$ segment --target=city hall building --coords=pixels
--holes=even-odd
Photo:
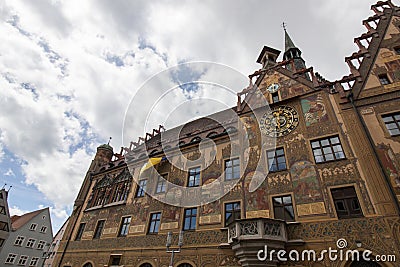
[[[303,60],[301,51],[285,30],[285,45],[282,61],[276,61],[281,51],[265,46],[257,60],[262,67],[250,75],[250,85],[238,94],[237,105],[213,115],[192,121],[181,127],[165,130],[161,127],[116,153],[109,144],[99,146],[76,199],[70,220],[56,255],[54,266],[89,267],[98,266],[154,267],[158,266],[191,267],[240,266],[399,266],[400,252],[400,9],[389,1],[379,2],[371,7],[373,15],[362,22],[366,31],[354,40],[359,50],[345,58],[351,73],[337,81],[327,81]],[[338,251],[336,260],[332,260],[327,253],[331,249]],[[199,145],[203,140],[212,140],[212,145],[205,144],[200,152]],[[361,258],[362,253],[377,261],[367,261]],[[361,257],[345,257],[350,250]],[[182,205],[182,199],[193,199],[189,205]],[[264,105],[260,99],[266,99],[269,105]]]

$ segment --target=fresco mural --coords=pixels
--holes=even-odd
[[[388,74],[391,78],[393,82],[399,82],[400,80],[400,60],[392,60],[394,61],[385,62],[386,67],[388,71],[387,72]]]
[[[290,171],[291,177],[292,179],[294,196],[297,204],[305,204],[315,202],[323,201],[323,197],[321,188],[320,183],[317,176],[317,172],[311,162],[307,161],[299,161],[291,166]]]
[[[396,194],[400,194],[400,180],[397,161],[395,157],[394,153],[390,146],[382,143],[377,145],[377,148],[379,156],[387,174],[389,177],[392,185],[396,193]]]
[[[322,94],[319,93],[305,98],[301,100],[301,104],[305,120],[306,126],[310,126],[314,124],[328,121],[328,116],[326,108],[323,99]]]

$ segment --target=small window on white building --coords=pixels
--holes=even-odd
[[[18,265],[25,266],[29,257],[26,255],[21,255],[18,262]]]
[[[33,248],[36,241],[35,239],[31,238],[29,238],[27,243],[26,246],[26,247]]]
[[[30,226],[29,230],[34,231],[36,230],[37,226],[37,224],[36,223],[32,223]]]
[[[26,237],[20,236],[18,236],[15,241],[14,244],[14,245],[18,246],[22,246],[23,242],[25,238]]]
[[[37,266],[39,259],[39,257],[33,257],[30,262],[29,265],[30,267],[34,267]]]
[[[41,233],[46,233],[47,229],[47,227],[46,226],[42,226],[40,230]]]
[[[46,241],[41,240],[38,242],[37,249],[41,249],[39,250],[43,249],[46,243]]]
[[[12,264],[14,263],[17,256],[17,254],[9,253],[5,261],[5,263]]]

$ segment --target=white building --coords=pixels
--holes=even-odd
[[[19,216],[16,215],[11,217],[11,231],[9,236],[5,242],[0,254],[0,266],[27,266],[31,267],[43,265],[43,252],[47,251],[52,241],[53,237],[49,208],[38,210]]]

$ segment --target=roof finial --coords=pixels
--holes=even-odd
[[[282,26],[283,28],[286,33],[286,28],[287,24],[284,22],[283,21]]]
[[[107,145],[110,145],[110,140],[111,142],[112,137],[109,137],[109,141],[108,141]]]

